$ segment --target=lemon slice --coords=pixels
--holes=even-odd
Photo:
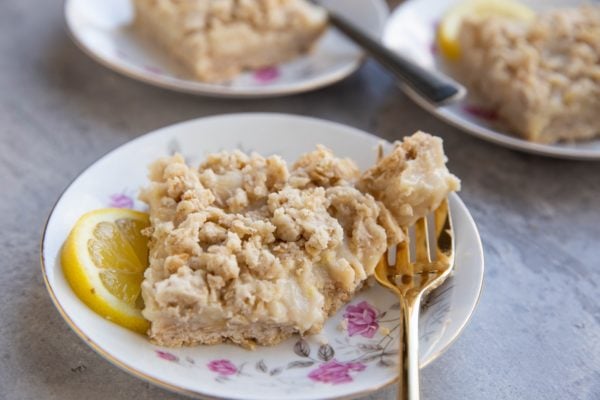
[[[88,306],[102,316],[124,327],[140,333],[145,333],[150,325],[142,316],[143,302],[141,296],[141,285],[148,258],[147,239],[140,232],[149,225],[147,214],[131,210],[110,208],[93,211],[82,216],[73,228],[62,249],[61,262],[67,280],[78,297]]]
[[[535,12],[526,6],[514,0],[466,0],[449,10],[445,15],[440,23],[437,33],[438,44],[443,55],[451,60],[457,60],[460,56],[460,46],[458,40],[461,25],[464,18],[483,18],[496,16],[518,20],[527,21],[532,21],[535,17]]]

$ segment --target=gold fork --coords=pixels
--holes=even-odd
[[[421,299],[426,294],[441,285],[450,274],[454,265],[454,242],[451,217],[447,199],[445,199],[433,213],[435,232],[435,257],[432,261],[428,232],[427,218],[421,218],[414,225],[415,256],[413,261],[410,254],[408,239],[408,229],[403,229],[407,239],[396,247],[395,261],[391,266],[388,260],[390,255],[387,251],[379,262],[375,270],[375,277],[380,284],[396,293],[400,300],[402,316],[402,326],[401,345],[399,350],[400,358],[400,371],[398,395],[398,400],[419,400],[418,325]]]

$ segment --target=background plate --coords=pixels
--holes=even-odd
[[[224,97],[266,97],[284,95],[312,90],[340,81],[358,69],[363,59],[362,52],[334,29],[329,29],[317,44],[311,53],[280,66],[242,74],[227,84],[210,84],[197,81],[153,44],[142,39],[131,26],[134,14],[130,0],[66,0],[65,5],[65,15],[68,29],[76,44],[87,54],[105,66],[132,78],[154,85],[168,89],[202,95]],[[376,37],[380,37],[389,12],[385,0],[326,0],[322,2],[347,16]]]

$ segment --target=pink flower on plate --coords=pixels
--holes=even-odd
[[[487,109],[479,106],[473,105],[463,105],[463,110],[467,113],[478,118],[489,121],[494,121],[498,119],[498,115],[496,110],[491,109]]]
[[[254,79],[259,82],[263,84],[269,83],[275,80],[279,77],[280,73],[278,67],[268,67],[259,69],[254,72]]]
[[[115,208],[133,208],[134,206],[134,200],[129,196],[123,193],[119,193],[121,194],[114,194],[110,196],[110,201],[109,206]]]
[[[238,368],[230,361],[225,359],[221,359],[219,360],[214,360],[208,363],[207,366],[210,370],[217,373],[221,376],[226,376],[235,374],[238,372]]]
[[[377,310],[366,301],[362,301],[356,305],[348,305],[343,316],[347,321],[348,325],[348,332],[350,336],[359,335],[368,338],[372,338],[377,331],[379,327]]]
[[[314,381],[326,383],[337,384],[352,382],[353,380],[350,374],[351,370],[356,372],[363,371],[367,366],[359,362],[351,362],[343,363],[334,359],[321,365],[316,369],[309,373],[308,377]]]
[[[436,54],[437,56],[438,50],[437,44],[434,40],[430,45],[430,53],[435,56]]]
[[[173,362],[177,362],[179,359],[177,356],[171,353],[163,351],[157,350],[156,349],[156,353],[158,357],[167,361]]]

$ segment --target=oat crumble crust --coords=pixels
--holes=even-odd
[[[150,262],[141,288],[145,303],[144,316],[151,321],[150,338],[159,345],[172,346],[219,343],[229,341],[248,347],[275,344],[295,333],[308,334],[319,332],[328,316],[349,300],[373,272],[377,262],[389,244],[403,240],[398,221],[409,221],[436,206],[450,191],[458,189],[458,180],[446,169],[441,140],[423,133],[417,133],[400,144],[376,166],[363,175],[352,161],[335,157],[331,151],[322,146],[300,157],[290,169],[279,156],[264,157],[235,151],[212,154],[196,169],[189,167],[180,155],[160,159],[151,165],[149,177],[152,183],[142,191],[140,198],[149,204],[151,227],[146,232],[150,237]],[[389,209],[398,205],[391,198],[399,195],[408,202],[411,212],[402,203],[402,210]]]

